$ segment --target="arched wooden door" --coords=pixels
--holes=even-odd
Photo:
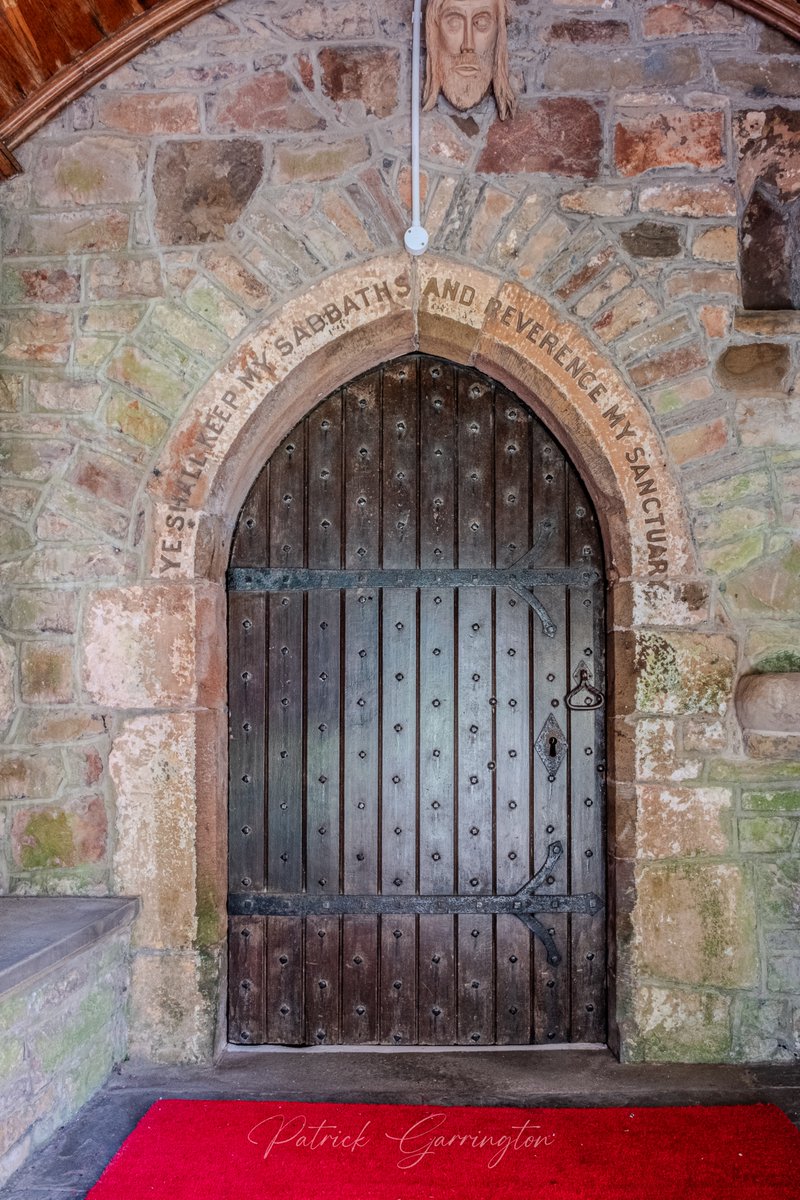
[[[338,390],[299,423],[263,468],[239,516],[229,574],[230,818],[230,1041],[247,1044],[513,1044],[605,1041],[603,564],[596,518],[577,473],[543,425],[509,392],[472,370],[415,354],[386,364]]]

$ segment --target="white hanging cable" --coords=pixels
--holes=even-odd
[[[404,237],[405,248],[413,255],[419,256],[426,250],[428,243],[428,234],[421,223],[420,178],[420,75],[421,9],[421,0],[414,0],[412,19],[411,147],[412,187],[412,224],[406,231]]]

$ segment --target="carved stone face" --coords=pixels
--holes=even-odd
[[[452,105],[460,110],[468,109],[479,103],[491,87],[499,22],[497,0],[445,0],[437,24],[439,38],[438,53],[440,57],[441,89]]]

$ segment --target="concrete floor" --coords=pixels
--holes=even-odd
[[[125,1067],[0,1190],[0,1200],[81,1200],[148,1107],[159,1098],[275,1099],[386,1103],[581,1107],[622,1105],[645,1106],[771,1102],[783,1109],[800,1129],[800,1064],[771,1066],[620,1065],[607,1050],[581,1050],[351,1051],[313,1048],[305,1051],[229,1049],[213,1068]]]

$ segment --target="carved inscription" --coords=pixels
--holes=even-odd
[[[230,422],[239,414],[234,426],[237,431],[246,410],[251,407],[253,394],[260,392],[262,397],[283,377],[272,360],[288,359],[310,339],[326,331],[336,337],[337,329],[355,315],[368,314],[402,300],[410,293],[411,283],[407,274],[403,273],[390,280],[378,280],[343,294],[317,311],[308,312],[283,329],[273,343],[275,356],[268,347],[256,352],[252,350],[235,371],[233,383],[209,406],[196,425],[193,440],[181,462],[179,471],[171,478],[167,500],[168,510],[164,521],[167,532],[160,542],[159,573],[165,575],[180,570],[186,541],[185,532],[194,528],[194,521],[189,510],[193,509],[193,494]]]

